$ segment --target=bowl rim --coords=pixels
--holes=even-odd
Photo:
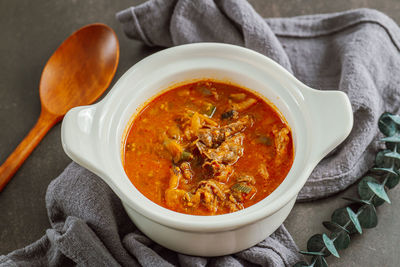
[[[219,215],[203,216],[186,214],[173,211],[160,206],[148,199],[152,203],[167,210],[167,213],[173,212],[174,217],[163,216],[163,214],[156,213],[148,209],[143,209],[138,205],[134,205],[135,210],[145,216],[160,223],[171,227],[178,228],[184,227],[187,230],[206,230],[210,231],[218,229],[226,229],[230,227],[239,227],[260,219],[276,212],[297,195],[305,181],[307,176],[303,174],[304,179],[298,179],[299,182],[290,187],[286,194],[279,196],[263,209],[252,210],[251,214],[248,213],[250,207],[236,212]],[[254,60],[256,58],[273,68],[281,72],[281,74],[292,78],[292,81],[298,82],[289,72],[274,61],[259,53],[249,49],[233,45],[216,43],[198,43],[194,44],[189,44],[168,48],[153,54],[145,58],[136,64],[124,74],[128,76],[136,69],[141,68],[150,62],[160,60],[165,56],[171,56],[175,53],[191,53],[184,50],[196,50],[223,49],[225,53],[231,53],[241,57]],[[187,223],[198,217],[207,217],[207,227],[204,221],[200,222],[199,225],[194,225],[193,222]],[[229,222],[224,222],[221,228],[218,224],[224,216]],[[264,200],[261,201],[251,206],[253,207]],[[297,84],[300,88],[304,84]],[[136,203],[136,198],[132,200]],[[141,192],[135,188],[141,195]],[[134,204],[130,201],[128,203]],[[182,219],[186,221],[179,221]]]
[[[128,194],[126,188],[122,188],[112,179],[108,177],[110,172],[106,170],[93,171],[104,179],[107,184],[113,189],[118,196],[128,207],[133,209],[138,213],[155,222],[171,228],[194,232],[214,232],[232,230],[255,222],[273,214],[295,198],[305,183],[311,172],[321,158],[312,151],[307,151],[302,171],[296,175],[297,179],[280,195],[268,202],[268,205],[261,205],[260,203],[266,202],[267,197],[252,206],[236,212],[219,215],[204,216],[187,214],[176,212],[160,206],[148,199],[135,188],[127,176],[123,168],[122,171],[128,181],[143,198],[153,206],[159,208],[143,208],[139,200],[134,198],[133,194]],[[283,87],[298,98],[298,100],[304,99],[303,90],[310,91],[317,91],[303,84],[285,69],[273,60],[255,51],[242,47],[234,45],[218,43],[194,43],[168,48],[153,54],[143,59],[130,68],[117,82],[104,99],[99,103],[94,105],[99,112],[96,111],[96,116],[104,117],[104,113],[110,112],[106,107],[102,109],[117,93],[125,85],[122,81],[126,80],[129,76],[134,74],[137,70],[164,58],[173,56],[175,54],[197,52],[200,50],[206,51],[211,50],[219,50],[224,53],[230,53],[234,55],[234,58],[244,58],[248,61],[253,61],[265,68],[271,69],[280,76],[279,83],[285,82]],[[300,109],[306,109],[307,107],[301,105]],[[73,158],[67,151],[63,143],[64,148],[69,156]],[[309,133],[305,132],[300,134],[306,135]],[[160,208],[166,212],[159,212]],[[124,124],[124,128],[129,127]],[[278,189],[282,182],[274,191]],[[309,140],[310,136],[306,138]]]

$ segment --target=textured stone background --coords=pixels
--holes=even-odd
[[[95,22],[101,22],[110,25],[116,32],[120,40],[121,58],[114,82],[131,66],[156,50],[144,47],[141,43],[129,40],[124,36],[114,16],[117,11],[145,1],[121,0],[117,1],[103,0],[88,0],[84,1],[72,0],[22,0],[16,1],[0,0],[0,31],[1,35],[0,52],[0,160],[2,163],[34,124],[40,113],[40,107],[38,87],[42,69],[52,53],[69,34],[84,25]],[[63,152],[60,141],[60,125],[57,125],[44,139],[4,190],[0,194],[0,254],[4,254],[33,242],[42,236],[49,225],[46,212],[44,198],[47,186],[65,167],[71,161]],[[354,236],[349,248],[341,253],[341,258],[328,257],[330,266],[400,266],[400,255],[398,245],[400,237],[400,191],[398,188],[389,193],[393,204],[379,207],[378,212],[380,221],[376,228],[368,230],[361,236]],[[400,23],[400,2],[396,0],[346,0],[324,1],[302,0],[248,0],[263,17],[283,17],[308,14],[333,12],[362,7],[374,8],[384,12]],[[285,223],[301,249],[305,249],[308,238],[315,233],[322,233],[324,229],[321,222],[329,219],[331,213],[346,202],[339,197],[355,195],[355,188],[350,188],[344,192],[328,199],[307,203],[297,204]]]

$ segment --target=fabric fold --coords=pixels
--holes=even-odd
[[[152,45],[167,47],[197,42],[222,42],[246,47],[266,55],[283,66],[301,81],[313,88],[321,90],[340,90],[347,94],[351,102],[354,115],[354,126],[350,135],[345,141],[318,164],[298,196],[298,201],[305,201],[325,197],[343,190],[352,184],[367,170],[373,165],[375,154],[379,148],[376,140],[379,134],[377,123],[379,115],[385,111],[397,113],[400,107],[399,78],[392,75],[400,68],[399,46],[400,32],[396,23],[384,14],[378,11],[365,8],[336,13],[304,16],[289,18],[261,18],[246,1],[218,0],[191,1],[187,0],[169,0],[165,1],[153,0],[128,10],[139,20],[126,19],[126,10],[117,14],[117,18],[122,24],[128,37],[148,43],[141,37],[140,32],[145,32],[146,38],[151,40]],[[163,14],[162,19],[155,24],[147,23],[147,18],[156,18],[159,14]]]
[[[250,249],[243,257],[240,253],[231,256],[207,258],[190,256],[176,253],[157,244],[141,233],[133,224],[123,209],[121,201],[101,179],[92,173],[75,163],[71,163],[58,178],[53,181],[48,188],[46,200],[48,213],[53,228],[46,231],[46,235],[36,242],[24,248],[0,257],[0,266],[70,266],[74,265],[85,266],[203,266],[211,265],[216,266],[228,266],[225,264],[234,264],[238,266],[251,266],[251,257],[258,257],[256,253]],[[301,259],[294,242],[285,228],[281,226],[277,231],[263,242],[272,246],[280,245],[273,250],[269,249],[262,245],[258,247],[257,253],[264,254],[264,258],[282,259],[286,262],[292,264]],[[279,262],[272,266],[281,266]]]
[[[300,16],[289,18],[266,18],[265,20],[268,24],[273,32],[278,36],[297,37],[303,38],[308,37],[308,38],[327,35],[335,33],[357,25],[361,23],[370,23],[378,25],[385,29],[398,49],[400,48],[400,35],[397,24],[393,20],[383,13],[373,9],[365,8],[355,9],[342,12],[326,14]]]

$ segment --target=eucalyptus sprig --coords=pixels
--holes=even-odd
[[[389,113],[383,113],[379,119],[378,124],[380,131],[386,136],[380,140],[385,143],[386,149],[378,152],[375,161],[375,166],[368,171],[358,184],[358,192],[359,198],[354,198],[346,197],[345,199],[352,202],[349,205],[335,210],[331,216],[331,221],[324,221],[323,225],[330,233],[317,234],[312,236],[307,243],[307,251],[300,251],[300,253],[312,257],[310,263],[300,262],[296,263],[293,267],[324,267],[328,266],[325,258],[331,255],[331,254],[339,258],[339,251],[347,248],[350,243],[350,235],[357,233],[362,234],[363,229],[373,228],[378,224],[378,218],[376,212],[376,208],[385,202],[390,203],[390,201],[387,191],[395,187],[400,182],[400,116]]]

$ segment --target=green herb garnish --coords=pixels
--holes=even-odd
[[[258,143],[263,144],[269,146],[273,145],[271,144],[273,143],[271,138],[267,136],[263,135],[261,135],[257,137],[256,140]]]
[[[216,110],[216,106],[210,103],[206,103],[205,110],[204,114],[206,114],[209,118],[213,118],[212,117],[214,114]]]
[[[202,85],[200,84],[196,86],[196,89],[204,96],[211,96],[212,94],[211,90],[205,85]]]
[[[231,188],[233,190],[239,192],[245,193],[247,194],[251,192],[252,188],[243,184],[239,183],[234,184]]]
[[[180,159],[180,161],[186,161],[192,159],[192,157],[193,157],[191,153],[186,151],[182,151]]]

